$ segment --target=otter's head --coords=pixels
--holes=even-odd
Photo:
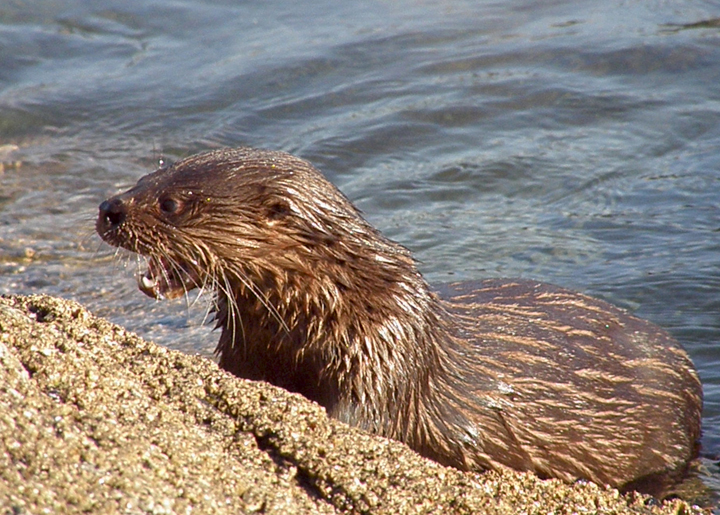
[[[193,156],[141,178],[135,187],[101,203],[96,225],[97,231],[106,242],[149,257],[149,269],[138,281],[140,289],[148,295],[157,298],[175,298],[196,287],[227,288],[229,282],[240,281],[252,289],[271,283],[273,288],[282,287],[284,281],[297,283],[303,274],[317,276],[319,267],[333,280],[332,290],[346,288],[358,260],[386,264],[398,259],[407,265],[412,261],[405,249],[386,240],[362,218],[352,204],[309,163],[284,153],[243,148],[220,150]],[[371,266],[366,273],[381,275],[373,278],[382,280],[383,272],[373,271]]]

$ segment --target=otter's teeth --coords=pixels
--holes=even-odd
[[[139,274],[137,277],[138,288],[149,297],[159,299],[159,283],[157,279],[153,273],[152,268],[140,276]]]
[[[155,288],[157,284],[157,280],[153,278],[148,274],[150,273],[147,273],[140,277],[141,286],[146,289],[150,290]]]

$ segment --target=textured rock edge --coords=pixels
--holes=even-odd
[[[421,457],[401,444],[376,437],[327,418],[323,409],[303,398],[267,384],[242,380],[228,375],[209,360],[160,347],[93,315],[76,302],[45,296],[7,296],[0,299],[0,510],[9,513],[348,513],[693,513],[702,511],[677,500],[661,505],[639,495],[623,496],[616,491],[588,483],[566,484],[555,480],[543,481],[529,474],[469,474],[445,468]]]

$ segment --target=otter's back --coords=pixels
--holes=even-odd
[[[438,293],[448,302],[448,309],[463,319],[462,339],[469,341],[468,353],[473,366],[483,369],[494,378],[493,384],[477,385],[477,396],[486,396],[492,390],[496,415],[502,418],[509,439],[521,448],[510,458],[490,457],[494,464],[570,480],[580,477],[615,486],[661,492],[685,472],[689,461],[697,455],[702,401],[701,385],[687,354],[666,331],[606,302],[547,284],[521,280],[489,280],[475,283],[456,283],[443,286]]]

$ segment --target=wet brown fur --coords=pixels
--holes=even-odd
[[[465,470],[510,468],[568,480],[582,478],[622,488],[661,494],[683,475],[698,449],[702,395],[699,379],[685,352],[666,332],[607,303],[572,291],[530,281],[496,280],[446,285],[437,293],[428,287],[409,252],[372,228],[346,198],[307,162],[283,153],[242,148],[221,150],[194,156],[142,178],[134,188],[103,203],[97,225],[98,233],[109,243],[150,257],[156,285],[143,291],[154,296],[172,296],[197,286],[217,291],[217,324],[223,329],[217,349],[222,367],[241,377],[266,381],[301,394],[323,405],[331,416],[381,435],[400,440],[428,458]]]

